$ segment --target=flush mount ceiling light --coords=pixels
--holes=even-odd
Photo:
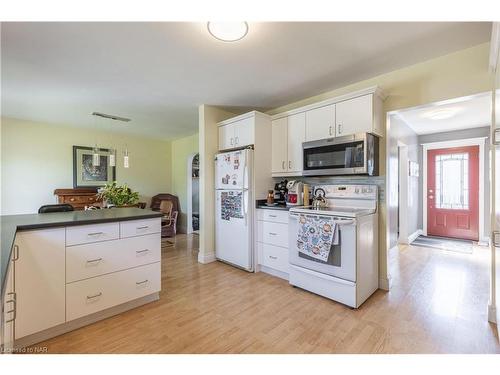
[[[450,107],[452,108],[447,108],[435,109],[431,111],[423,113],[422,117],[434,120],[441,120],[450,118],[454,116],[462,110],[461,108],[455,107]]]
[[[248,26],[247,22],[207,22],[207,28],[210,34],[217,39],[226,42],[232,42],[240,40],[246,36],[248,32]]]

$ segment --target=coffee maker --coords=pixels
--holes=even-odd
[[[288,191],[287,189],[287,185],[288,181],[286,179],[284,180],[279,182],[275,184],[274,191],[274,198],[275,202],[281,205],[285,205],[286,201],[286,196]]]
[[[300,181],[292,180],[287,183],[288,195],[287,193],[286,204],[288,206],[303,206],[303,183]]]

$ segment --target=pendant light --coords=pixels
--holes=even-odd
[[[115,167],[116,165],[116,149],[112,148],[110,148],[109,153],[109,166],[111,167]]]
[[[93,149],[92,164],[95,167],[99,167],[100,165],[100,158],[99,149],[97,145],[96,143]]]
[[[129,152],[127,146],[126,147],[124,153],[124,168],[129,168]]]

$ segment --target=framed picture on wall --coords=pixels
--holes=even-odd
[[[100,161],[99,166],[94,166],[92,162],[93,158],[93,147],[77,146],[73,146],[73,188],[96,187],[96,188],[101,187],[116,180],[116,167],[109,166],[109,149],[99,149],[99,153]]]

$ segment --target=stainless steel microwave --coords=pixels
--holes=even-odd
[[[359,133],[352,135],[339,137],[307,142],[303,142],[303,176],[348,175],[362,175],[377,176],[379,172],[379,138],[369,133]]]

